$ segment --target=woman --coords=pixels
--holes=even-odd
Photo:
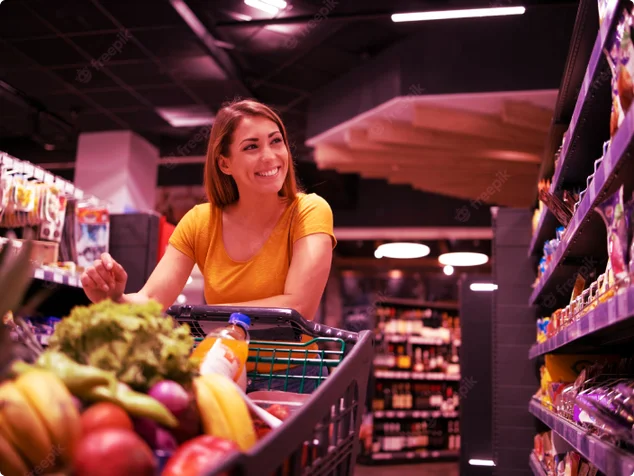
[[[211,131],[206,160],[204,181],[209,203],[195,206],[180,221],[170,239],[167,250],[143,288],[137,293],[123,294],[128,276],[121,265],[105,254],[83,273],[81,281],[86,294],[93,303],[108,298],[117,302],[145,302],[151,299],[160,302],[165,309],[172,305],[183,288],[196,263],[204,276],[206,303],[214,305],[293,308],[307,319],[312,319],[317,310],[329,276],[335,239],[332,212],[326,201],[317,195],[299,192],[285,128],[279,116],[265,105],[252,100],[245,100],[225,105],[218,113]]]

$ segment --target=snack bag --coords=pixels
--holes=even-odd
[[[628,253],[628,233],[624,207],[623,194],[623,185],[618,190],[599,205],[595,209],[601,216],[606,226],[608,235],[608,254],[610,263],[616,280],[618,281],[628,276],[628,269],[626,265]]]
[[[622,35],[619,51],[619,59],[616,70],[616,89],[623,114],[627,114],[634,99],[634,88],[632,79],[634,76],[634,45],[631,34],[633,23],[633,19],[631,15],[627,15]]]
[[[616,29],[612,38],[606,42],[604,52],[612,74],[611,90],[612,98],[612,102],[610,122],[610,137],[613,137],[624,119],[624,113],[619,95],[618,80],[620,69],[621,52],[620,52],[624,32],[629,22],[630,16],[627,10],[624,8],[619,17]],[[624,75],[624,80],[627,78]]]

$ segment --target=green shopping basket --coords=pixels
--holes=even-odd
[[[307,321],[293,309],[211,306],[172,306],[168,311],[177,321],[188,324],[197,343],[204,340],[206,323],[226,323],[231,313],[238,312],[248,315],[251,320],[249,354],[250,371],[246,374],[251,384],[257,384],[258,390],[279,390],[310,394],[300,409],[289,417],[281,427],[271,432],[248,452],[235,455],[220,466],[207,471],[204,476],[224,475],[239,476],[352,475],[358,450],[358,437],[373,354],[373,336],[371,332],[354,333]],[[306,342],[302,342],[302,334],[312,338]]]

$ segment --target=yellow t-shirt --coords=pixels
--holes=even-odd
[[[325,233],[331,236],[333,247],[337,245],[333,227],[333,215],[329,204],[321,197],[315,194],[298,193],[279,219],[270,236],[256,255],[247,261],[236,261],[230,258],[225,250],[222,234],[222,210],[208,203],[195,206],[183,217],[176,227],[169,241],[172,246],[194,260],[202,272],[204,279],[204,293],[207,304],[237,303],[266,298],[283,294],[286,280],[292,257],[293,244],[302,237],[316,233]],[[286,367],[275,365],[275,371]],[[263,367],[259,364],[258,371],[264,371]],[[308,337],[304,336],[303,340],[308,341]]]

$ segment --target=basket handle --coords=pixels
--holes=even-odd
[[[290,327],[312,337],[323,337],[338,338],[350,343],[356,343],[359,337],[358,333],[347,331],[311,321],[306,320],[296,310],[288,308],[255,307],[214,306],[204,305],[174,305],[167,310],[167,314],[177,319],[225,322],[232,313],[236,312],[248,315],[253,323],[273,325],[277,327]]]

